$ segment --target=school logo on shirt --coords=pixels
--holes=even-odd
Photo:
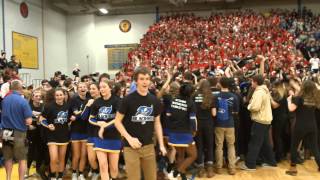
[[[54,121],[55,124],[63,124],[67,122],[68,112],[60,111],[57,115],[57,117]]]
[[[104,106],[102,107],[100,107],[99,110],[98,114],[98,118],[102,120],[114,119],[115,118],[115,114],[111,114],[112,112],[112,106],[108,107]]]
[[[135,116],[132,116],[132,122],[138,122],[142,124],[143,125],[147,123],[145,122],[154,121],[154,116],[151,116],[151,115],[153,111],[153,105],[149,106],[151,107],[145,106],[139,106],[138,108]]]

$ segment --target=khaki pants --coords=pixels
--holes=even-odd
[[[26,132],[22,132],[17,130],[15,130],[14,135],[14,140],[10,142],[3,142],[3,146],[2,150],[3,152],[3,156],[5,161],[14,159],[19,161],[22,160],[27,160],[28,147],[26,135]]]
[[[215,134],[216,152],[216,164],[217,168],[222,168],[223,164],[223,149],[224,139],[226,139],[228,151],[228,157],[229,167],[230,169],[234,169],[235,167],[236,156],[235,155],[235,145],[234,147],[235,139],[235,132],[234,128],[224,128],[216,127],[215,130]]]
[[[128,180],[141,180],[141,168],[142,170],[144,175],[144,179],[147,180],[155,180],[157,179],[156,172],[156,164],[155,149],[153,144],[149,145],[147,145],[142,147],[139,149],[133,149],[130,147],[125,147],[124,150],[124,157],[125,161]]]

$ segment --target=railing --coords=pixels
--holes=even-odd
[[[40,86],[41,84],[42,79],[31,79],[31,74],[29,73],[19,73],[19,76],[21,80],[22,80],[24,85],[27,86],[33,85],[34,88],[36,88]]]
[[[33,79],[32,82],[34,88],[36,88],[40,87],[42,79]]]
[[[31,77],[31,73],[19,73],[19,76],[20,78],[26,86],[32,85],[31,84],[32,82]]]

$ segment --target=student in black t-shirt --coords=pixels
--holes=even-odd
[[[289,113],[287,103],[287,95],[285,86],[282,82],[278,81],[277,81],[273,83],[272,96],[272,115],[273,113],[272,129],[273,141],[276,161],[279,162],[283,160],[286,156],[288,147],[286,142],[289,142],[286,140],[290,137],[289,136],[286,132],[288,127],[289,127]]]
[[[315,156],[315,160],[318,166],[318,171],[320,171],[320,156],[317,139],[317,127],[315,114],[316,108],[320,108],[320,94],[314,82],[307,80],[302,85],[299,95],[296,97],[289,96],[287,100],[288,102],[288,108],[290,112],[296,111],[296,121],[294,129],[292,133],[291,152],[291,167],[286,173],[293,176],[297,175],[297,171],[296,164],[298,164],[298,154],[297,150],[301,140],[305,139],[309,140],[310,149],[314,156]]]
[[[118,168],[119,154],[122,147],[121,136],[117,130],[114,126],[114,121],[115,115],[118,109],[120,99],[114,95],[111,94],[111,84],[107,81],[100,81],[99,88],[101,97],[95,100],[91,107],[90,118],[89,122],[94,125],[98,126],[105,131],[102,133],[99,132],[99,138],[96,130],[95,132],[94,141],[94,149],[96,152],[99,163],[100,171],[101,175],[101,179],[109,179],[109,169],[110,171],[110,175],[112,179],[117,178],[118,174]],[[108,163],[111,166],[108,170]]]
[[[150,94],[148,90],[150,83],[150,73],[148,69],[144,67],[138,67],[133,75],[138,89],[124,98],[118,111],[115,120],[115,125],[118,130],[125,139],[124,156],[128,180],[141,180],[141,168],[144,174],[144,179],[149,180],[156,180],[156,165],[155,152],[153,138],[154,131],[155,131],[162,155],[166,155],[166,150],[164,146],[162,130],[160,119],[160,101],[155,96]]]
[[[99,128],[97,126],[93,125],[90,123],[88,123],[87,128],[87,137],[88,135],[87,144],[87,148],[88,160],[93,172],[92,179],[97,178],[99,175],[98,165],[97,160],[97,156],[93,148],[94,148],[94,139],[96,136]],[[98,86],[100,86],[96,83],[93,83],[89,85],[89,89],[90,97],[92,97],[92,99],[89,99],[81,115],[82,116],[82,120],[89,121],[89,115],[90,115],[93,102],[100,97],[100,94]]]
[[[58,171],[58,179],[62,179],[63,174],[65,167],[65,157],[68,143],[70,139],[69,135],[69,131],[68,122],[70,117],[69,106],[65,101],[65,97],[64,90],[60,88],[56,88],[54,94],[54,102],[50,102],[45,106],[44,110],[41,115],[40,121],[43,126],[48,128],[47,133],[47,142],[49,148],[50,162],[50,171],[51,169],[50,176],[52,178],[56,178],[56,174]]]
[[[194,102],[192,100],[191,95],[193,91],[193,87],[189,84],[183,84],[179,90],[179,95],[172,100],[170,107],[168,110],[167,115],[169,119],[168,130],[169,128],[169,145],[175,147],[177,152],[176,169],[173,173],[173,177],[177,177],[179,173],[182,179],[183,180],[187,180],[186,173],[186,169],[196,160],[197,156],[197,151],[193,137],[197,130],[197,125],[196,110]],[[185,152],[188,155],[185,158]]]
[[[199,82],[199,88],[196,93],[194,99],[195,104],[197,109],[196,113],[198,121],[198,130],[195,138],[196,142],[198,155],[197,156],[197,163],[200,169],[199,170],[198,175],[200,178],[207,174],[207,177],[210,178],[214,176],[213,167],[214,153],[213,155],[214,149],[214,135],[213,137],[214,131],[214,123],[213,118],[216,114],[216,110],[214,101],[214,97],[211,90],[209,81],[204,79]],[[206,169],[205,171],[204,164],[204,159],[206,162]]]
[[[72,171],[73,169],[72,177],[73,179],[78,178],[77,171],[78,169],[79,173],[79,179],[83,179],[84,177],[83,172],[86,165],[87,155],[86,147],[87,135],[86,130],[87,132],[87,121],[85,121],[81,118],[81,114],[84,109],[85,105],[87,102],[86,93],[87,95],[88,89],[86,83],[82,82],[80,82],[77,87],[77,90],[78,94],[73,97],[70,101],[70,110],[75,118],[71,123],[71,132],[70,136],[72,148]]]
[[[26,175],[27,176],[29,176],[29,172],[31,165],[33,161],[36,161],[36,169],[37,173],[40,173],[40,167],[42,164],[43,160],[43,156],[46,152],[44,147],[42,146],[40,130],[39,118],[43,109],[43,105],[41,102],[41,91],[39,90],[34,90],[32,93],[30,102],[30,106],[32,110],[32,123],[33,124],[28,127],[27,136],[29,146],[28,153],[27,165],[28,169]]]

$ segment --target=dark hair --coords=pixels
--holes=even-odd
[[[95,82],[93,82],[89,84],[89,89],[91,85],[95,85],[99,90],[99,83]]]
[[[184,73],[183,76],[184,80],[191,81],[193,80],[193,76],[191,72],[188,71]]]
[[[208,80],[210,84],[211,87],[215,87],[216,86],[218,82],[218,78],[214,77],[209,77]]]
[[[101,81],[101,82],[99,82],[99,85],[100,83],[106,83],[109,87],[111,89],[111,93],[114,85],[114,82],[109,80],[106,81]],[[99,87],[99,86],[98,86]],[[99,89],[100,89],[100,88]]]
[[[83,75],[80,79],[81,82],[84,82],[85,79],[90,79],[90,76],[86,75]]]
[[[252,77],[252,81],[257,83],[258,86],[260,86],[264,84],[264,77],[263,76],[259,74],[260,75],[255,75]]]
[[[211,90],[209,81],[205,79],[201,80],[199,84],[199,88],[197,92],[197,94],[202,94],[203,98],[203,100],[201,106],[202,109],[210,109],[212,106],[213,99],[213,95]]]
[[[304,81],[301,87],[301,89],[299,95],[299,96],[303,98],[304,101],[304,105],[309,106],[317,106],[315,107],[320,108],[320,92],[317,88],[315,83],[314,82],[310,80],[305,80],[307,81]]]
[[[65,90],[63,88],[59,87],[54,89],[54,94],[58,91],[62,91],[64,94]]]
[[[144,67],[138,67],[134,72],[133,78],[136,82],[138,78],[139,73],[140,74],[147,75],[150,75],[150,72],[148,68]]]
[[[100,75],[99,78],[99,82],[100,82],[102,78],[106,78],[110,80],[110,75],[106,73],[104,73]]]
[[[50,82],[46,79],[44,79],[41,81],[41,85],[43,85],[44,83],[48,83]]]
[[[180,85],[178,82],[173,81],[173,83],[172,81],[170,85],[169,94],[172,95],[170,96],[174,98],[177,97],[178,93],[179,95]]]
[[[220,81],[219,82],[223,89],[224,88],[228,88],[229,90],[230,86],[230,82],[229,78],[225,77],[220,78]]]
[[[55,93],[58,91],[64,92],[62,93],[65,95],[67,94],[68,98],[68,100],[70,99],[68,95],[68,93],[64,93],[67,92],[63,89],[59,87],[58,88],[52,89],[46,92],[45,96],[44,100],[45,98],[45,104],[47,104],[55,102]]]
[[[180,96],[185,97],[191,97],[191,96],[193,92],[193,87],[192,85],[188,83],[183,83],[185,84],[182,84],[179,90],[179,92]]]
[[[55,78],[56,77],[60,75],[62,75],[61,71],[56,71],[54,74]]]
[[[123,87],[121,83],[115,83],[113,89],[112,90],[112,94],[117,96],[121,96],[121,91],[122,87]]]
[[[51,89],[45,93],[44,98],[44,104],[46,104],[46,105],[55,101],[54,100],[55,89]]]
[[[11,78],[9,75],[5,74],[3,76],[3,80],[4,82],[8,82]]]
[[[67,78],[64,82],[65,83],[63,83],[65,87],[69,87],[72,83],[73,80],[71,78]]]

